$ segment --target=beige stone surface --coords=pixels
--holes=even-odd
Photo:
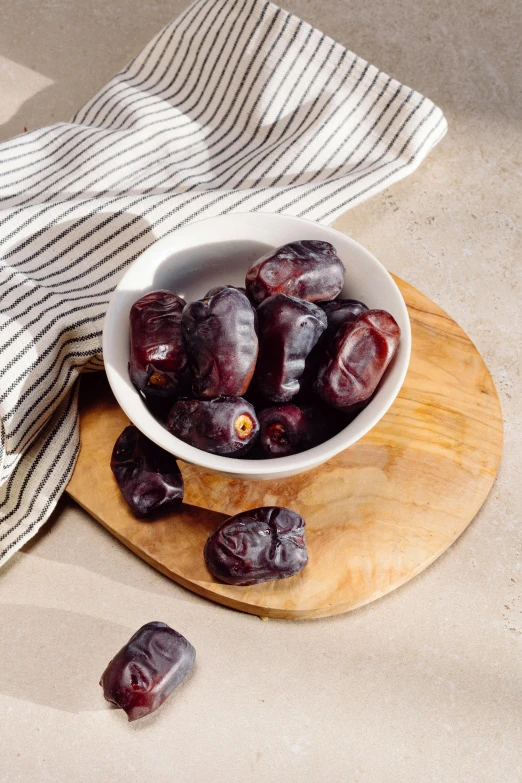
[[[522,7],[519,2],[398,0],[288,0],[286,6],[398,78],[430,96],[447,112],[450,133],[417,173],[340,219],[337,225],[367,246],[394,272],[420,288],[459,321],[482,351],[500,390],[506,425],[505,453],[497,484],[471,527],[444,556],[419,577],[391,595],[348,615],[302,623],[258,619],[222,608],[181,589],[136,558],[70,501],[64,501],[42,533],[0,571],[0,783],[92,783],[153,780],[195,783],[239,781],[337,783],[517,783],[522,780],[522,572],[520,522],[522,493],[519,467],[522,415],[519,386],[522,283],[520,228],[521,114],[519,76]],[[54,121],[66,119],[183,7],[184,2],[12,0],[2,3],[0,33],[0,139]],[[161,618],[189,637],[199,655],[193,676],[155,716],[132,725],[103,702],[97,681],[108,659],[141,623]]]

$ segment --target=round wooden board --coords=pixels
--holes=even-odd
[[[182,462],[187,504],[179,512],[148,524],[135,519],[121,498],[108,464],[114,441],[128,421],[115,402],[102,373],[82,380],[81,425],[82,449],[67,492],[130,549],[159,570],[192,591],[235,609],[268,617],[303,619],[332,615],[353,609],[384,595],[414,577],[445,551],[471,522],[491,488],[499,465],[503,438],[501,409],[493,381],[478,351],[460,327],[449,316],[416,289],[397,279],[409,310],[412,325],[413,349],[409,371],[399,396],[382,421],[359,442],[319,468],[291,478],[274,481],[237,481],[210,474]],[[276,504],[293,508],[305,518],[309,564],[301,574],[285,580],[248,587],[235,587],[215,582],[205,566],[202,553],[206,538],[225,517],[249,508]]]

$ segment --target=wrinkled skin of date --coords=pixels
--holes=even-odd
[[[260,433],[259,438],[260,446],[268,457],[274,458],[292,455],[314,447],[337,434],[347,423],[343,418],[342,422],[335,416],[335,412],[318,405],[297,406],[293,403],[264,409],[259,414]]]
[[[187,355],[182,334],[181,317],[186,301],[170,291],[159,290],[148,293],[133,304],[130,314],[130,353],[129,372],[131,380],[135,387],[149,397],[175,397],[186,382],[188,369]]]
[[[314,388],[323,401],[338,409],[349,413],[363,406],[373,394],[398,347],[400,338],[400,329],[394,318],[384,310],[369,310],[359,315],[354,321],[349,321],[341,326],[332,342],[327,347],[325,360],[320,369]]]
[[[222,397],[209,400],[179,400],[173,407],[168,418],[167,427],[172,434],[190,445],[210,453],[231,456],[242,456],[252,447],[258,435],[259,425],[254,408],[249,402],[239,397]]]
[[[247,297],[235,287],[221,286],[215,289],[216,293],[203,299],[189,304],[183,309],[182,326],[192,371],[192,390],[195,397],[206,399],[222,396],[241,396],[247,389],[254,372],[258,350],[258,340],[255,327],[255,312]]]
[[[160,510],[176,507],[183,501],[184,487],[182,476],[174,456],[165,451],[148,439],[135,426],[128,426],[118,438],[113,449],[111,460],[111,468],[124,498],[134,513],[141,517],[149,516]]]
[[[323,337],[323,341],[328,341],[333,338],[338,330],[345,322],[354,320],[363,312],[369,309],[365,304],[357,300],[347,299],[337,299],[330,302],[321,303],[321,307],[327,316],[328,324],[327,329]]]
[[[195,660],[195,650],[188,640],[164,623],[160,622],[150,622],[140,628],[110,662],[100,680],[105,699],[124,710],[130,722],[150,714],[158,709],[172,692],[185,678],[191,670]]]
[[[254,328],[257,335],[258,331],[258,323],[257,314],[255,309],[256,305],[251,301],[245,288],[236,286],[228,285],[223,285],[221,286],[217,286],[213,288],[208,291],[204,298],[207,299],[216,295],[223,290],[229,288],[238,291],[244,295],[251,303],[253,307],[254,311]]]
[[[302,386],[308,387],[315,382],[320,366],[324,358],[325,351],[327,346],[335,336],[340,327],[346,322],[354,320],[359,315],[363,312],[367,311],[368,307],[363,303],[356,300],[346,299],[337,299],[331,302],[320,303],[321,309],[326,313],[328,324],[326,330],[317,344],[310,353],[305,364],[305,369],[302,380]]]
[[[299,392],[300,387],[299,380],[304,370],[306,358],[327,327],[327,316],[317,305],[284,295],[278,294],[263,301],[257,311],[259,322],[259,355],[256,368],[255,379],[260,392],[268,399],[275,402],[287,402]]]
[[[281,507],[263,507],[240,513],[225,521],[207,540],[204,550],[204,556],[208,568],[217,579],[232,585],[250,585],[292,576],[302,571],[308,561],[305,539],[305,523],[300,515],[289,509]]]
[[[288,244],[267,253],[252,265],[246,274],[246,288],[249,295],[255,302],[260,303],[265,299],[276,294],[284,294],[312,302],[318,302],[332,300],[339,294],[344,284],[345,268],[332,245],[327,242],[315,240],[305,240]]]

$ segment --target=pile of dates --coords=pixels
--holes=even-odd
[[[383,310],[370,310],[363,302],[338,298],[344,283],[345,269],[333,246],[320,240],[290,243],[262,257],[247,271],[245,289],[226,285],[211,289],[203,299],[188,304],[173,292],[162,290],[149,293],[135,303],[130,313],[130,378],[153,413],[180,439],[201,450],[234,457],[272,458],[291,455],[312,448],[340,431],[369,402],[398,347],[401,331],[392,316]],[[269,506],[245,511],[225,520],[207,539],[202,554],[209,571],[219,581],[240,587],[297,576],[308,564],[304,519],[292,509]],[[188,640],[163,622],[150,622],[138,630],[110,662],[99,681],[107,700],[125,711],[131,722],[155,712],[192,670],[196,652]],[[111,468],[123,497],[137,517],[150,520],[182,505],[184,491],[183,478],[175,459],[131,425],[121,433],[112,451]]]
[[[192,446],[211,453],[240,458],[271,458],[291,455],[314,447],[341,431],[370,400],[398,347],[401,332],[394,318],[384,310],[370,310],[363,302],[338,298],[344,284],[345,268],[331,243],[305,239],[276,249],[257,260],[246,273],[245,288],[223,285],[212,289],[200,300],[188,303],[170,290],[148,292],[133,305],[130,315],[130,379],[154,414],[165,423],[171,433]],[[169,502],[176,500],[172,491]]]

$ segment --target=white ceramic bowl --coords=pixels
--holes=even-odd
[[[300,218],[264,213],[233,213],[192,223],[155,242],[129,268],[113,293],[104,323],[103,350],[106,372],[115,397],[126,414],[139,430],[162,448],[184,460],[212,472],[243,479],[272,479],[290,476],[315,467],[356,442],[382,418],[399,392],[407,371],[411,348],[411,333],[408,313],[400,291],[389,274],[376,258],[354,240],[335,230]],[[325,240],[333,244],[346,267],[346,281],[341,296],[363,301],[371,308],[388,310],[402,329],[400,346],[371,402],[343,431],[321,445],[296,455],[267,460],[245,460],[210,454],[193,447],[171,435],[150,413],[130,381],[128,373],[129,349],[129,314],[132,304],[145,293],[157,289],[170,289],[189,301],[203,297],[209,289],[219,284],[243,285],[246,272],[253,261],[272,248],[303,239]]]

